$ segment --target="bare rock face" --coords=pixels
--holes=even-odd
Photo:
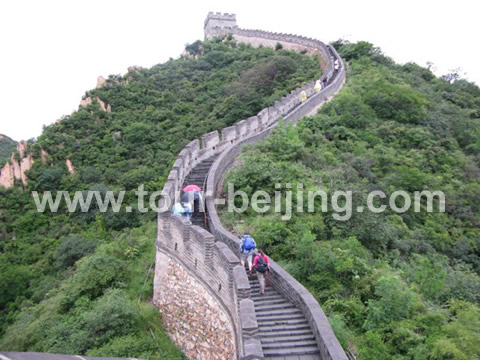
[[[31,154],[28,154],[28,156],[21,159],[20,164],[20,168],[21,172],[20,176],[22,183],[22,184],[26,185],[28,180],[25,174],[25,171],[30,170],[33,165],[34,162],[32,157]]]
[[[48,153],[43,149],[41,149],[41,154],[40,152],[41,158],[42,165],[43,164],[47,164],[47,159]]]
[[[23,158],[25,154],[27,148],[27,144],[26,142],[22,140],[17,145],[17,149],[20,155],[20,158]]]
[[[97,79],[97,81],[96,88],[100,88],[105,84],[106,80],[103,76],[99,76]]]
[[[85,107],[89,105],[90,103],[91,105],[92,99],[91,97],[88,97],[86,98],[82,100],[81,99],[80,106],[81,106]]]
[[[139,73],[142,69],[142,67],[140,66],[131,66],[127,68],[128,72],[132,72]]]
[[[10,162],[5,165],[0,172],[0,186],[7,188],[13,187],[15,180],[21,180],[22,184],[26,185],[28,180],[25,174],[25,172],[31,168],[34,162],[31,154],[26,155],[27,147],[27,143],[24,141],[20,141],[17,145],[17,150],[20,156],[20,162],[16,159],[13,153],[10,158]]]
[[[71,174],[75,174],[75,170],[72,163],[70,159],[67,158],[66,161],[66,166],[68,170],[69,173]]]
[[[96,101],[99,105],[102,111],[107,112],[111,112],[111,105],[109,104],[105,104],[101,99],[97,97],[93,98],[92,97],[88,97],[83,100],[81,100],[80,105],[81,106],[85,107],[92,103],[93,100],[97,100]]]
[[[14,173],[13,168],[11,164],[7,162],[4,166],[0,171],[0,186],[7,188],[13,187],[14,183]]]

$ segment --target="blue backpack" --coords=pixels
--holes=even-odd
[[[252,237],[247,235],[247,236],[244,237],[243,248],[245,250],[251,250],[255,248],[255,244],[253,239]]]

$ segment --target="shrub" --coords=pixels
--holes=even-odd
[[[74,265],[76,261],[80,259],[90,253],[94,251],[96,245],[94,242],[85,240],[84,238],[79,235],[72,235],[67,237],[61,242],[56,251],[54,255],[55,262],[59,268],[67,268]]]

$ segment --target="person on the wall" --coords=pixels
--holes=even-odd
[[[184,216],[185,211],[184,204],[183,202],[178,202],[176,203],[175,203],[172,209],[172,213],[175,215]]]
[[[316,80],[316,82],[314,86],[314,90],[317,92],[320,92],[322,88],[322,86],[320,82],[320,80]]]
[[[300,100],[303,102],[307,100],[307,95],[305,90],[302,90],[300,94]]]
[[[327,78],[324,78],[323,81],[323,88],[326,88],[328,86],[328,82]]]
[[[260,294],[264,295],[265,291],[265,278],[266,274],[270,271],[270,266],[269,259],[260,248],[258,251],[258,253],[253,260],[253,264],[255,268],[260,286]]]
[[[183,216],[186,218],[190,220],[192,217],[192,205],[189,203],[182,203],[183,207],[184,207],[184,211]]]
[[[252,274],[253,268],[253,266],[252,259],[255,252],[256,246],[255,240],[251,236],[248,232],[245,232],[243,236],[241,238],[241,242],[239,247],[240,255],[240,260],[243,267],[245,267],[245,262],[248,262],[249,274]]]
[[[178,202],[173,206],[172,211],[173,215],[177,215],[182,216],[190,220],[192,216],[192,209],[190,204],[182,201]]]

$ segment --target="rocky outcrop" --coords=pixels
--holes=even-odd
[[[0,185],[6,188],[10,188],[14,186],[15,180],[20,180],[24,186],[26,185],[28,180],[25,174],[26,171],[30,169],[33,165],[34,161],[31,154],[27,154],[27,143],[24,141],[20,141],[17,145],[17,151],[19,155],[20,160],[17,160],[13,152],[9,160],[0,171]]]
[[[82,100],[81,99],[80,106],[85,107],[92,103],[94,99],[97,103],[98,103],[102,111],[107,112],[111,112],[111,105],[109,104],[105,104],[100,98],[96,97],[93,98],[89,96],[89,97],[86,98]]]
[[[41,157],[41,161],[43,165],[47,164],[47,159],[48,153],[43,149],[41,149],[40,153]]]
[[[7,188],[11,188],[14,184],[14,172],[13,167],[8,161],[0,171],[0,186]]]
[[[103,87],[104,83],[105,85],[106,80],[103,76],[99,76],[97,79],[96,89],[97,87],[97,89]]]
[[[75,174],[75,170],[72,163],[70,159],[67,158],[66,161],[66,165],[67,169],[70,174]]]

